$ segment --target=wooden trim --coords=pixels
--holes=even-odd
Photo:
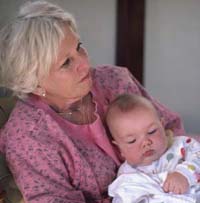
[[[117,44],[116,53],[116,64],[122,66],[126,66],[139,81],[143,84],[143,70],[144,36],[144,30],[145,8],[145,0],[117,0],[117,39],[116,46]]]

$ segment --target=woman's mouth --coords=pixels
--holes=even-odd
[[[90,78],[90,72],[80,80],[80,84],[81,83]]]

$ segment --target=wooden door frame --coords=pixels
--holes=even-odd
[[[122,66],[126,66],[135,77],[143,84],[143,70],[144,70],[143,66],[144,62],[143,63],[144,55],[144,31],[145,9],[145,0],[117,0],[117,27],[116,58],[116,65]]]

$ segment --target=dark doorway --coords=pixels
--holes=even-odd
[[[117,44],[116,51],[116,64],[122,66],[126,66],[139,81],[143,84],[143,66],[144,44],[144,30],[145,8],[145,0],[117,0],[117,39],[116,46]]]

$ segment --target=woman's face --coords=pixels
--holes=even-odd
[[[49,73],[48,77],[43,80],[40,86],[45,90],[46,94],[45,99],[50,103],[61,105],[67,102],[72,102],[80,99],[87,94],[90,90],[92,85],[92,81],[90,71],[90,65],[87,54],[86,50],[82,47],[77,34],[70,28],[66,27],[64,39],[61,42],[59,49],[57,60],[53,63]]]

